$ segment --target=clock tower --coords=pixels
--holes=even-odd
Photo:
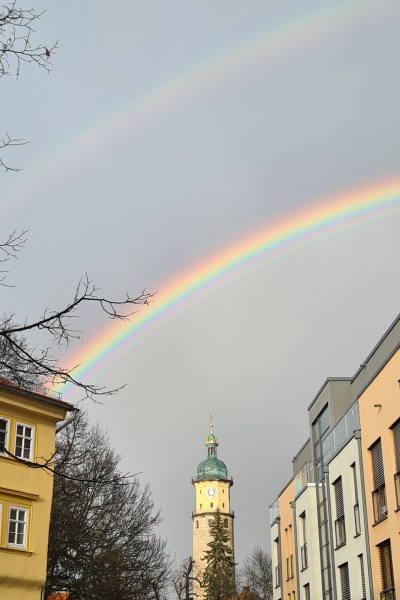
[[[201,580],[205,567],[205,561],[201,561],[207,546],[211,539],[209,529],[216,510],[219,509],[222,520],[230,535],[230,546],[234,551],[234,530],[233,525],[234,513],[230,509],[230,489],[233,484],[232,478],[228,478],[227,468],[224,462],[217,458],[217,450],[218,442],[213,432],[213,423],[210,415],[210,431],[205,443],[207,450],[207,458],[197,466],[197,475],[191,480],[195,490],[195,510],[192,514],[193,528],[193,573],[194,579],[193,584],[194,598],[203,598],[202,590],[196,578]]]

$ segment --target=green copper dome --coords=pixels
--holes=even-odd
[[[217,449],[218,443],[217,439],[213,433],[213,425],[210,417],[210,432],[206,440],[205,445],[206,445],[208,454],[206,459],[199,464],[197,468],[197,480],[216,480],[220,479],[224,480],[228,479],[227,470],[225,463],[217,458]]]

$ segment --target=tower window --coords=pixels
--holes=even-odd
[[[224,525],[227,529],[228,525],[228,520],[226,517],[224,520]]]
[[[213,519],[208,519],[208,524],[210,527],[213,523]]]
[[[202,504],[200,504],[200,509],[202,509]]]
[[[223,509],[225,506],[224,502],[222,505]]]
[[[213,503],[210,503],[210,507],[213,508]]]
[[[199,528],[199,522],[200,521],[196,520],[196,528]]]

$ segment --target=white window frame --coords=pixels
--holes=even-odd
[[[35,427],[21,422],[16,422],[15,428],[14,443],[14,455],[20,459],[25,460],[32,461],[33,457],[34,442],[35,434]],[[24,444],[22,447],[22,453],[20,457],[17,453],[17,437],[21,437],[17,434],[18,426],[24,427],[24,432],[22,436],[23,441],[26,439],[30,439],[31,442],[29,450],[29,457],[23,456],[24,450]],[[29,438],[25,435],[25,431],[28,427],[31,431],[31,437]]]
[[[10,419],[7,418],[0,415],[0,420],[5,421],[7,424],[7,428],[5,434],[6,432],[5,439],[5,443],[4,445],[6,450],[8,450],[9,446],[9,442],[10,424]],[[0,455],[7,455],[7,453],[1,450],[0,451]]]
[[[27,545],[28,525],[29,509],[21,507],[15,506],[9,506],[8,518],[7,539],[7,546],[13,548],[17,548],[26,549]],[[12,509],[13,510],[19,511],[24,513],[24,521],[17,520],[13,520],[17,525],[23,523],[24,527],[23,536],[23,543],[14,542],[10,542],[10,535],[11,513]],[[13,534],[16,540],[19,534],[17,526],[17,530]]]

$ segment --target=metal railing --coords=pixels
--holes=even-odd
[[[354,505],[354,511],[355,529],[356,535],[362,534],[361,533],[361,525],[360,512],[359,505],[358,503]]]
[[[196,516],[203,515],[215,515],[215,511],[208,508],[202,508],[197,511],[192,511],[192,519]],[[230,510],[231,511],[227,511],[224,509],[220,509],[220,513],[221,517],[228,515],[234,518],[234,511]]]
[[[31,391],[38,393],[42,395],[54,398],[59,400],[62,398],[62,394],[50,388],[47,388],[43,386],[36,384],[29,384],[27,387],[28,390]]]
[[[280,565],[278,564],[275,568],[275,587],[279,587],[281,585],[280,576]]]
[[[375,524],[380,521],[386,517],[388,513],[387,508],[386,494],[385,483],[378,488],[372,492],[372,496],[374,519]]]
[[[400,506],[400,472],[399,472],[394,475],[394,479],[396,496],[396,501],[397,507],[399,510]]]
[[[307,543],[305,543],[305,544],[301,546],[301,569],[303,570],[307,568],[308,566],[308,552]]]
[[[386,590],[381,592],[380,595],[380,600],[395,600],[396,596],[395,595],[395,588],[390,588]]]
[[[336,548],[338,548],[342,546],[346,543],[346,537],[345,520],[344,515],[340,517],[335,521]]]

